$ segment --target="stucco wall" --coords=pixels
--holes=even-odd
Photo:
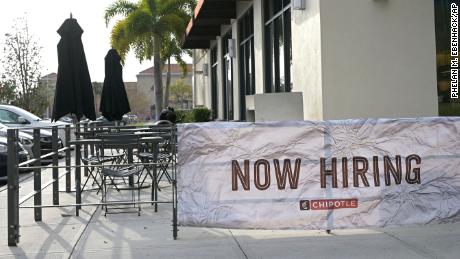
[[[217,119],[222,120],[224,116],[223,110],[224,106],[223,101],[223,91],[222,87],[223,81],[223,76],[222,71],[223,67],[222,60],[222,40],[221,36],[216,38],[217,54],[217,58],[218,62],[217,67],[217,89],[218,109],[218,115]]]
[[[264,72],[263,37],[264,26],[263,19],[263,11],[262,4],[263,0],[253,0],[254,16],[254,49],[255,71],[254,70],[255,78],[255,91],[257,94],[264,93]]]
[[[239,53],[238,26],[238,22],[235,18],[235,20],[232,20],[232,37],[235,41],[235,56],[232,60],[233,64],[232,76],[233,94],[233,114],[234,118],[230,118],[230,120],[239,120],[240,118],[240,91],[239,72],[240,74],[239,67]]]
[[[258,94],[254,95],[255,115],[255,121],[275,121],[298,120],[302,120],[303,113],[302,104],[302,92],[285,92],[283,93],[274,93]]]
[[[155,103],[155,101],[153,87],[153,75],[151,76],[141,75],[137,75],[137,81],[138,89],[144,96],[148,96],[148,98],[150,101],[150,105],[156,104]]]
[[[434,12],[433,0],[349,0],[345,1],[331,0],[320,0],[321,16],[321,42],[323,97],[323,105],[324,119],[334,119],[368,117],[395,117],[438,116],[436,85],[436,76]]]
[[[209,50],[195,50],[195,70],[193,75],[194,77],[194,92],[193,90],[194,98],[194,105],[207,106],[205,107],[211,108],[211,104],[210,82],[209,83],[210,75],[210,63]],[[203,70],[203,64],[208,64],[207,76],[205,76],[205,72]]]
[[[291,76],[293,84],[293,92],[303,92],[303,105],[304,119],[309,120],[323,120],[322,97],[322,92],[321,45],[320,0],[306,0],[306,10],[292,10],[291,26],[292,36],[292,67]]]

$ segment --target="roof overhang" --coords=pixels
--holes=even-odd
[[[210,41],[221,35],[221,25],[230,24],[231,19],[236,19],[236,0],[199,0],[194,12],[194,14],[189,23],[186,29],[184,40],[182,46],[185,49],[206,49],[210,47]]]

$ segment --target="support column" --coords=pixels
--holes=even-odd
[[[264,70],[265,59],[263,49],[264,51],[264,25],[263,16],[264,18],[263,11],[263,0],[254,0],[253,4],[254,18],[254,50],[255,72],[254,70],[255,76],[255,86],[256,94],[264,93],[264,87],[265,83]]]

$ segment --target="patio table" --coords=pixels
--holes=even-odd
[[[115,139],[105,140],[102,138],[94,138],[92,139],[79,139],[71,141],[69,143],[76,146],[75,153],[76,168],[75,171],[76,199],[76,204],[81,204],[81,145],[95,145],[109,142],[114,145],[122,147],[127,149],[128,163],[131,164],[133,163],[133,149],[139,144],[134,142],[127,142],[122,139]],[[164,138],[156,136],[151,136],[144,137],[143,134],[133,134],[136,135],[140,135],[138,142],[146,144],[152,147],[154,156],[153,163],[156,163],[158,155],[159,149],[159,144]],[[155,178],[151,186],[152,190],[151,197],[153,201],[157,201],[158,193],[158,186]],[[157,172],[157,164],[152,165],[153,175],[156,176]],[[134,182],[131,175],[129,183],[130,182],[130,187],[134,187]],[[155,203],[155,211],[157,211],[157,203]]]
[[[143,127],[141,128],[121,128],[119,129],[121,133],[122,132],[134,132],[149,131],[152,129],[148,127]]]

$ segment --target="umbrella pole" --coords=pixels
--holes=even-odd
[[[114,120],[114,122],[115,128],[117,132],[120,132],[120,127],[119,129],[120,124],[118,120]]]
[[[81,167],[80,169],[79,167],[75,169],[75,183],[76,199],[76,203],[79,204],[81,203]],[[76,145],[75,150],[75,163],[76,165],[80,165],[81,153],[80,145]],[[75,114],[71,114],[75,126],[75,130],[76,132],[80,132],[80,125],[76,115]],[[81,208],[81,206],[77,206],[76,209],[76,216],[79,216],[79,211]],[[79,137],[81,136],[77,135],[77,139],[81,138]]]

